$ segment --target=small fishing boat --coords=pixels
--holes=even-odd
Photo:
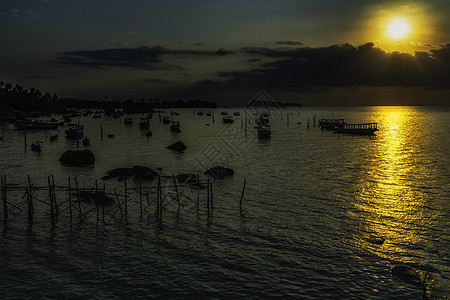
[[[270,127],[268,126],[259,125],[257,129],[258,137],[258,138],[263,139],[265,139],[270,138],[271,132]]]
[[[82,140],[82,144],[85,146],[89,146],[90,144],[90,140],[87,136]]]
[[[171,124],[170,129],[173,133],[174,132],[180,133],[181,132],[180,127],[180,122],[176,121],[172,121],[172,126]]]
[[[40,152],[41,150],[41,145],[39,141],[38,141],[36,142],[35,142],[31,144],[31,148],[33,151]]]
[[[334,130],[336,126],[337,127],[342,127],[346,124],[345,119],[320,119],[319,122],[319,127],[320,125],[321,129],[325,129]]]
[[[66,131],[65,129],[66,137],[68,138],[75,139],[82,138],[84,134],[83,133],[83,129],[84,129],[83,125],[77,124],[73,124],[73,123],[71,124],[67,124]]]
[[[27,120],[17,120],[15,123],[15,127],[19,130],[40,130],[53,129],[57,129],[60,123],[58,122],[47,121],[39,120],[31,120],[25,119]]]
[[[263,113],[263,115],[262,113],[257,121],[257,125],[259,126],[263,126],[267,127],[270,126],[269,123],[269,116],[271,115],[267,114]]]
[[[226,116],[224,117],[223,118],[223,123],[233,123],[234,121],[234,119],[230,116]]]
[[[127,117],[127,118],[124,119],[124,124],[127,125],[132,125],[132,118]]]
[[[336,126],[334,129],[336,132],[363,135],[374,135],[375,131],[378,131],[377,124],[378,123],[361,123],[357,124],[345,124],[342,126]]]
[[[142,129],[148,129],[150,126],[150,122],[149,118],[141,118],[141,122],[139,123],[139,127]]]

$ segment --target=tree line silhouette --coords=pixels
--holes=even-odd
[[[158,97],[147,99],[138,99],[140,100],[129,99],[126,101],[110,100],[105,95],[104,99],[99,98],[96,100],[83,99],[66,97],[60,97],[55,93],[51,94],[47,92],[45,93],[35,88],[25,89],[22,85],[7,83],[0,81],[0,110],[3,114],[10,109],[25,111],[61,112],[69,108],[112,108],[119,109],[132,108],[135,110],[149,110],[155,108],[194,108],[199,107],[212,108],[216,108],[217,104],[213,102],[198,99],[192,100],[176,100],[172,101],[162,100]]]

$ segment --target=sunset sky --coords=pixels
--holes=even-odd
[[[190,99],[199,98],[232,105],[245,104],[260,90],[264,90],[278,100],[314,105],[377,104],[450,104],[450,0],[406,1],[384,0],[379,1],[359,0],[279,0],[231,0],[227,1],[205,0],[136,0],[122,1],[50,0],[0,1],[0,80],[64,96],[97,99],[134,99],[158,97],[165,99]]]

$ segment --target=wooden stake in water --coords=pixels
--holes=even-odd
[[[212,185],[212,181],[208,184],[210,184],[210,203],[211,213],[213,209],[213,194]]]
[[[128,209],[127,202],[128,202],[127,195],[127,182],[125,178],[124,186],[125,192],[125,196],[124,200],[125,204],[125,218],[127,222],[128,220],[128,212],[127,207]]]
[[[32,195],[32,187],[30,177],[28,174],[28,186],[27,193],[28,211],[28,217],[29,225],[31,226],[33,223],[33,217],[34,211]]]
[[[246,180],[245,178],[242,191],[241,195],[240,202],[239,206],[242,211],[242,203],[243,199],[246,186]]]
[[[180,208],[180,202],[178,188],[176,176],[173,173],[174,187],[175,185],[176,199],[178,204],[178,208]]]
[[[4,224],[7,225],[8,217],[7,199],[7,194],[6,187],[7,189],[6,182],[6,175],[5,175],[1,177],[2,195],[3,200],[4,216]]]
[[[55,212],[52,193],[51,185],[50,181],[50,177],[48,175],[48,192],[50,203],[50,216],[52,225],[54,225],[55,219]]]
[[[72,205],[71,190],[71,186],[70,177],[68,177],[68,197],[69,207],[69,211],[70,221],[72,221]]]
[[[142,199],[142,182],[140,178],[139,181],[139,195],[140,211],[140,218],[142,219],[143,210]]]
[[[210,214],[210,183],[208,178],[207,183],[207,211],[209,217]]]

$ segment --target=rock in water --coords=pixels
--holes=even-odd
[[[182,151],[186,149],[187,147],[183,142],[179,141],[176,142],[167,147],[169,149],[177,151]]]
[[[220,166],[216,166],[212,168],[211,168],[204,172],[205,175],[208,175],[214,178],[215,179],[223,179],[226,177],[228,177],[234,175],[234,170]]]
[[[426,278],[426,272],[419,271],[409,267],[405,266],[394,266],[391,271],[393,275],[398,277],[409,283],[415,284],[416,285],[422,287]]]
[[[179,184],[183,185],[187,185],[192,188],[195,188],[200,189],[204,187],[202,187],[198,177],[194,174],[190,174],[189,173],[185,174],[180,174],[176,175],[176,179],[178,183]]]
[[[118,168],[114,169],[106,172],[108,173],[109,178],[114,178],[125,179],[134,175],[133,169],[131,168]]]
[[[90,165],[94,164],[95,160],[95,157],[92,151],[86,149],[84,150],[69,150],[63,153],[60,158],[59,160],[63,165],[76,166],[83,166]]]
[[[143,166],[133,166],[132,170],[135,176],[135,179],[146,180],[151,180],[156,179],[154,178],[158,176],[158,173],[155,171],[147,167]]]

